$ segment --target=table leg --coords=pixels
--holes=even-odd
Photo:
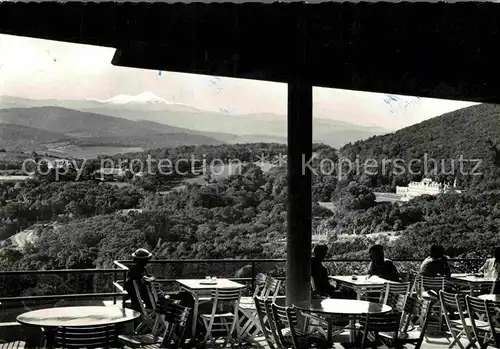
[[[45,327],[47,328],[43,328],[44,335],[45,339],[45,347],[48,349],[53,349],[55,346],[55,338],[57,330],[57,328]]]
[[[351,343],[354,343],[356,340],[356,318],[352,317],[350,317],[349,325],[350,327],[350,332],[349,339]]]
[[[192,322],[193,320],[192,327],[192,338],[194,341],[196,334],[196,330],[198,313],[199,301],[199,295],[196,293],[192,293],[194,300],[193,313],[193,317]]]
[[[333,319],[331,318],[327,318],[328,322],[327,320],[327,341],[328,345],[332,345],[333,343]]]

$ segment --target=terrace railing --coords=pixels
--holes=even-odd
[[[12,303],[41,303],[62,300],[74,301],[83,300],[112,300],[115,305],[118,299],[123,299],[126,294],[122,286],[127,277],[128,266],[134,262],[130,260],[113,261],[113,267],[108,269],[82,269],[36,270],[0,271],[0,281],[4,286],[0,294],[0,302],[3,308],[8,307]],[[161,259],[150,261],[151,271],[157,278],[159,282],[172,285],[176,279],[185,278],[203,278],[208,275],[228,278],[235,281],[246,283],[252,290],[255,286],[255,278],[258,272],[266,272],[281,280],[286,280],[285,259],[196,259],[174,260]],[[331,274],[345,275],[366,273],[367,259],[332,259],[324,261]],[[450,259],[450,263],[454,272],[472,272],[477,270],[483,263],[485,259]],[[415,273],[423,259],[403,259],[394,261],[403,275]],[[20,294],[27,287],[34,287],[33,292],[24,295]],[[95,283],[90,290],[89,282]]]
[[[3,308],[8,308],[10,304],[31,303],[40,303],[64,300],[78,301],[81,300],[100,300],[113,299],[115,304],[117,298],[126,296],[127,294],[119,284],[114,282],[110,288],[109,281],[110,276],[116,273],[116,268],[111,268],[107,269],[68,269],[46,270],[32,270],[0,271],[0,281],[4,286],[0,298],[0,302]],[[33,287],[33,293],[39,293],[45,290],[52,294],[30,295],[21,295],[20,288],[29,287]],[[89,281],[93,282],[92,289],[85,287],[79,288],[80,285],[88,285]],[[105,280],[99,279],[100,275],[107,275]],[[67,292],[72,289],[78,292]],[[86,288],[88,292],[80,292]],[[48,275],[49,280],[45,280]]]
[[[258,272],[266,272],[281,280],[286,280],[285,269],[286,259],[184,259],[180,260],[160,259],[153,259],[149,263],[152,274],[156,276],[159,283],[173,284],[176,279],[187,278],[203,278],[207,276],[214,276],[227,278],[236,281],[249,284],[252,291],[255,286],[255,278]],[[366,269],[370,259],[329,259],[324,261],[325,265],[329,268],[330,274],[344,275],[359,274],[366,274]],[[466,259],[448,259],[453,272],[474,272],[484,263],[485,258],[468,258]],[[393,259],[398,268],[403,276],[408,278],[418,271],[419,266],[423,259]],[[133,264],[133,260],[119,260],[114,262],[115,272],[114,283],[120,285],[125,281],[128,269],[127,265]],[[118,274],[122,274],[124,279],[118,279]],[[243,270],[240,275],[236,275],[238,270]]]

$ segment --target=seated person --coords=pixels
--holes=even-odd
[[[484,273],[485,278],[494,278],[498,280],[495,283],[493,293],[496,294],[500,294],[500,282],[498,281],[500,274],[500,247],[496,247],[493,252],[493,258],[487,259],[485,263],[479,270],[480,273]]]
[[[149,292],[147,288],[147,283],[156,280],[149,273],[146,268],[146,266],[153,255],[147,250],[139,247],[132,255],[135,264],[129,268],[128,277],[124,285],[124,289],[128,294],[124,299],[131,299],[131,308],[137,311],[141,311],[139,300],[137,296],[133,281],[139,281],[138,284],[140,295],[145,304],[145,308],[151,309],[152,305],[149,296]]]
[[[324,245],[317,245],[314,249],[314,255],[311,260],[311,276],[315,287],[314,294],[321,296],[333,298],[347,298],[347,294],[341,291],[336,289],[329,281],[328,272],[327,268],[322,264],[326,256],[328,251],[328,247]]]
[[[397,282],[401,282],[401,278],[399,273],[393,262],[390,260],[385,258],[384,254],[383,245],[373,245],[369,251],[371,263],[369,264],[368,271],[368,277],[375,275],[386,280]]]
[[[491,258],[487,259],[485,263],[479,270],[480,273],[484,273],[485,277],[492,278],[498,278],[500,274],[500,247],[496,247],[493,252],[493,258]]]
[[[422,263],[420,269],[420,274],[427,277],[451,277],[451,271],[448,263],[448,259],[445,255],[445,250],[443,246],[439,245],[431,245],[430,255]]]

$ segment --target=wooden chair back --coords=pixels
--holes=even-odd
[[[490,345],[497,348],[500,348],[500,337],[498,331],[500,327],[499,320],[500,302],[494,302],[490,300],[485,301],[486,306],[488,323],[491,336],[490,339]]]
[[[117,336],[116,325],[102,325],[104,326],[82,327],[60,327],[56,330],[55,340],[56,347],[69,348],[113,348],[117,341]]]
[[[465,349],[460,342],[460,338],[465,334],[469,337],[468,326],[465,319],[464,312],[466,309],[465,294],[461,293],[451,293],[440,290],[439,295],[440,301],[446,323],[450,332],[454,339],[456,344],[463,349]],[[460,319],[460,323],[451,320],[449,314],[453,314],[457,313]]]
[[[440,290],[444,290],[447,282],[445,277],[428,277],[420,275],[416,275],[414,285],[412,289],[420,299],[424,294],[424,292],[432,290],[438,293]]]
[[[361,299],[366,301],[378,303],[380,301],[381,295],[385,287],[384,285],[372,285],[368,286],[365,286],[361,288]]]
[[[151,333],[146,334],[122,335],[119,336],[120,341],[124,343],[128,347],[155,345],[162,343],[162,347],[173,348],[179,348],[183,343],[184,333],[191,309],[179,305],[180,301],[176,300],[165,299],[165,301],[160,301],[157,303],[155,312],[157,316],[153,327]]]
[[[409,295],[406,300],[405,308],[402,319],[402,325],[400,331],[401,333],[406,334],[409,330],[418,331],[420,335],[414,339],[402,341],[405,342],[415,344],[415,349],[419,348],[423,342],[427,330],[433,302],[427,299],[423,300]]]
[[[235,329],[239,330],[236,326],[239,322],[238,310],[239,308],[239,303],[241,296],[241,288],[234,288],[232,289],[214,289],[211,294],[212,296],[212,309],[210,319],[207,324],[207,336],[212,333],[225,331],[229,328],[228,337],[233,333]],[[222,319],[215,315],[218,314],[222,311],[227,312],[224,310],[228,307],[231,308],[231,311],[232,317],[231,323],[228,323],[226,318]]]
[[[296,309],[292,306],[293,307],[286,307],[285,309],[286,311],[287,321],[290,327],[290,332],[293,345],[295,349],[297,349],[301,348],[301,346],[298,340],[299,335],[297,332],[297,328],[299,323]]]
[[[262,330],[267,343],[271,349],[275,349],[274,340],[274,335],[270,325],[270,320],[268,316],[267,316],[265,300],[266,299],[255,296],[254,301],[256,308],[257,313]]]
[[[157,304],[160,298],[165,298],[163,289],[160,283],[156,281],[152,281],[148,286],[150,289],[151,299],[155,302],[151,304]]]
[[[478,298],[467,295],[465,297],[467,309],[474,334],[476,338],[482,338],[483,330],[479,328],[479,324],[476,322],[480,319],[484,319],[488,318],[488,310],[487,306],[486,301]]]
[[[153,293],[154,292],[151,283],[147,283],[145,284],[147,292],[147,296],[149,301],[153,308],[150,309],[146,308],[146,304],[144,298],[143,300],[143,295],[141,292],[141,287],[142,281],[140,280],[133,280],[133,283],[136,294],[136,296],[139,302],[141,308],[141,312],[144,314],[148,314],[148,310],[154,310],[154,308],[158,300],[159,299],[155,297]]]
[[[401,316],[404,312],[408,295],[398,294],[390,294],[385,304],[391,306],[393,312],[399,313]]]
[[[262,292],[264,288],[265,282],[266,284],[267,275],[266,275],[262,273],[258,273],[255,278],[255,288],[252,297],[253,298],[257,296],[263,297]]]
[[[366,348],[368,336],[368,333],[373,332],[380,333],[378,332],[391,333],[395,337],[397,337],[400,328],[401,316],[397,313],[392,312],[385,314],[366,314],[360,317],[360,325],[363,330],[363,334],[361,344],[361,349]]]
[[[396,295],[402,295],[406,298],[409,294],[410,290],[410,282],[406,282],[402,283],[386,283],[384,290],[381,295],[380,303],[393,306],[389,303],[392,301],[393,302],[397,299]]]
[[[289,329],[297,325],[297,323],[295,322],[290,323],[286,307],[279,306],[274,303],[272,305],[272,312],[277,334],[279,346],[281,348],[290,348],[290,343],[285,338],[283,334],[283,330],[288,328]],[[292,316],[292,321],[296,321],[296,316],[294,319]]]
[[[270,330],[274,339],[275,346],[279,349],[286,349],[286,348],[281,340],[281,338],[279,334],[280,330],[276,321],[274,317],[274,311],[272,306],[274,302],[270,299],[269,298],[264,301],[265,308]]]
[[[184,335],[191,309],[176,303],[176,300],[171,302],[162,302],[158,304],[156,311],[163,319],[164,323],[166,323],[166,329],[163,335],[163,342],[162,340],[163,347],[171,348],[173,343],[178,348],[184,344]]]
[[[281,280],[279,280],[270,276],[267,276],[266,279],[263,289],[263,293],[261,296],[265,298],[270,297],[271,297],[273,301],[275,301],[278,294],[281,283]]]

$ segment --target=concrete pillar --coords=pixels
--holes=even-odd
[[[311,158],[312,152],[312,85],[306,80],[297,77],[288,82],[288,156],[287,160],[288,172],[288,220],[287,243],[287,265],[286,296],[287,306],[299,301],[310,301],[310,278],[311,272],[310,268],[312,228],[312,200],[311,171],[304,165]]]

